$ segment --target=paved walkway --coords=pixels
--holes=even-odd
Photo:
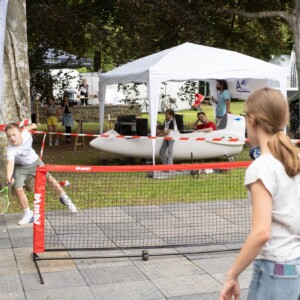
[[[66,260],[45,260],[38,262],[45,284],[40,284],[38,274],[32,259],[32,224],[21,226],[15,225],[21,216],[17,214],[10,214],[0,217],[0,300],[11,299],[65,299],[79,300],[102,299],[130,299],[134,300],[143,299],[155,299],[188,300],[201,299],[210,300],[217,299],[227,270],[232,263],[237,252],[215,252],[207,254],[196,254],[152,256],[157,253],[171,254],[178,253],[182,249],[149,250],[150,257],[148,261],[143,261],[141,257],[101,258]],[[241,299],[246,299],[247,289],[251,275],[251,267],[244,272],[240,278],[242,293]],[[88,256],[110,255],[110,253],[90,252],[86,253],[59,253],[59,257]],[[184,249],[185,252],[193,252],[209,250],[229,249],[228,245],[221,246],[207,247]],[[142,250],[129,250],[118,253],[128,255],[139,254]],[[58,255],[57,253],[47,253],[47,257]]]

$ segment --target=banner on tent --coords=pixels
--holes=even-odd
[[[268,81],[267,80],[259,79],[236,79],[238,80],[228,81],[228,87],[232,98],[246,100],[251,92],[264,87],[268,85]]]
[[[6,20],[7,8],[8,0],[0,0],[0,106],[2,102],[3,84],[3,62],[4,46],[5,34]]]

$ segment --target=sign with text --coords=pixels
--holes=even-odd
[[[263,87],[268,86],[268,80],[264,80],[262,79],[258,80],[254,79],[239,79],[235,80],[226,82],[228,83],[228,87],[232,98],[240,99],[245,100],[247,99],[250,93]]]

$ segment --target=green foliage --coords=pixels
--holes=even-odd
[[[85,67],[82,67],[74,69],[80,73],[87,73],[91,71]]]
[[[178,93],[177,94],[177,95],[181,101],[186,101],[191,105],[195,100],[195,95],[196,93],[200,93],[206,96],[206,91],[208,91],[209,85],[207,82],[201,81],[186,81],[182,87],[180,88]]]
[[[51,0],[44,2],[33,0],[27,2],[28,35],[30,67],[32,71],[42,67],[42,54],[49,48],[62,49],[67,52],[83,57],[94,57],[95,71],[99,69],[106,71],[140,57],[154,53],[177,45],[187,41],[201,44],[233,50],[267,60],[270,59],[271,54],[280,54],[291,51],[293,41],[291,29],[281,20],[276,18],[253,20],[225,14],[219,12],[218,8],[228,7],[251,11],[276,10],[290,10],[294,1],[243,1],[229,0],[225,1],[217,0],[207,2],[203,0],[168,0],[160,1],[138,0],[133,1],[121,0],[86,1],[74,0],[65,1]]]
[[[199,91],[199,81],[186,81],[183,86],[181,86],[177,95],[181,101],[189,101],[187,102],[191,105],[194,102],[195,98],[195,94]]]

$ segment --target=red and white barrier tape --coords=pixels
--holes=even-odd
[[[21,127],[25,126],[26,125],[31,124],[31,120],[29,119],[25,119],[25,120],[18,122],[13,122],[19,125]],[[6,126],[8,125],[6,124],[0,124],[0,131],[4,131]]]
[[[146,136],[131,136],[119,135],[97,134],[88,134],[70,133],[54,132],[50,132],[38,131],[32,130],[31,132],[35,134],[50,134],[54,135],[71,136],[79,136],[96,137],[109,138],[130,139],[152,139],[173,140],[180,140],[187,141],[185,140],[206,141],[206,140],[213,141],[220,141],[235,142],[242,141],[246,143],[246,142],[250,143],[249,139],[245,138],[240,138],[242,139],[231,137],[217,137],[206,139],[208,138],[202,137],[198,137],[194,138],[186,137],[180,136],[182,137],[168,137]],[[291,139],[292,144],[300,144],[300,140],[295,139]]]
[[[47,134],[45,132],[44,134],[41,147],[40,155],[40,159],[42,159],[44,149],[45,145],[45,141],[46,137]]]
[[[152,139],[173,140],[189,140],[204,141],[208,139],[204,137],[191,138],[189,137],[169,137],[149,136],[133,136],[117,135],[97,134],[86,134],[72,133],[52,132],[48,132],[31,130],[33,131],[30,131],[34,134],[49,134],[53,135],[72,136],[94,137],[111,138],[132,139]],[[213,141],[218,141],[225,140],[230,142],[245,141],[245,139],[242,139],[230,137],[226,138],[224,137],[214,137],[216,138],[211,138],[208,140]]]
[[[119,135],[97,134],[70,133],[54,132],[50,132],[38,131],[32,130],[31,132],[34,134],[44,134],[42,145],[42,150],[44,147],[46,135],[46,134],[50,134],[68,136],[80,136],[109,138],[133,139],[151,139],[174,140],[188,141],[186,140],[204,141],[208,139],[204,137],[191,138],[189,137],[180,136],[182,137],[168,137],[146,136],[139,136]],[[230,137],[224,138],[226,137],[216,137],[214,138],[210,138],[209,141],[219,141],[236,142],[241,141],[245,142],[249,142],[249,139],[246,139],[242,138],[242,139]],[[25,119],[25,120],[19,122],[15,122],[21,127],[22,127],[31,123],[31,119]],[[0,131],[3,131],[7,125],[8,124],[0,124]],[[293,144],[300,144],[300,140],[292,139],[291,140]],[[41,155],[42,157],[42,153],[41,151]]]

